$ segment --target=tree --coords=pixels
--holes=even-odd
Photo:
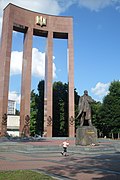
[[[15,115],[20,115],[20,111],[16,109],[15,111]]]
[[[76,87],[74,90],[74,103],[75,101],[74,106],[75,112],[75,116],[76,118],[79,112],[78,107],[78,105],[80,96],[78,94],[76,90]],[[79,125],[79,120],[77,119],[75,119],[75,131]]]
[[[36,107],[38,110],[37,114],[36,129],[36,133],[41,135],[42,136],[44,128],[44,80],[41,80],[38,85],[38,89],[36,90],[38,90],[38,94],[36,100]]]
[[[68,136],[68,85],[65,83],[64,85],[63,83],[59,81],[60,82],[54,82],[53,87],[53,136]]]
[[[59,81],[60,82],[54,82],[53,87],[53,136],[68,136],[68,84],[64,83],[63,85],[63,83]],[[75,105],[74,104],[75,110],[75,117],[77,116],[78,112],[78,108],[79,96],[76,90],[77,89],[74,89],[74,93]],[[78,120],[75,120],[75,128],[77,128],[78,124]]]
[[[112,133],[119,133],[120,131],[120,81],[113,81],[110,85],[109,89],[109,93],[108,95],[104,97],[102,106],[100,110],[100,116],[102,124],[102,129],[101,129],[104,135],[109,136],[111,132]]]
[[[102,135],[99,134],[101,134],[102,122],[101,123],[100,112],[99,114],[100,110],[101,106],[102,108],[102,103],[100,102],[94,102],[94,104],[93,102],[91,106],[92,114],[92,121],[93,127],[94,125],[97,129],[98,133],[98,137]]]
[[[68,84],[64,83],[60,82],[54,82],[53,85],[53,136],[58,137],[62,136],[63,137],[67,137],[68,135]],[[38,87],[38,94],[35,93],[34,90],[31,92],[31,129],[30,127],[31,133],[32,135],[37,134],[38,134],[42,135],[44,130],[44,80],[43,80],[39,82]],[[79,98],[79,96],[75,89],[74,91],[75,95],[75,114],[77,114],[77,109]],[[77,126],[77,121],[75,123]]]
[[[30,111],[30,133],[33,137],[36,133],[36,124],[38,109],[36,107],[36,95],[33,89],[31,92],[31,96]]]

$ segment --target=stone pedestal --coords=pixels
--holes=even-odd
[[[80,145],[87,146],[85,145],[95,144],[96,146],[97,142],[97,129],[93,126],[81,126],[83,127],[78,127],[77,131],[76,132],[76,145]]]

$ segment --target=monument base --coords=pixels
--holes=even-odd
[[[85,146],[88,145],[93,145],[91,144],[96,145],[97,143],[97,129],[93,126],[81,126],[83,127],[78,127],[76,131],[76,145],[81,145]]]

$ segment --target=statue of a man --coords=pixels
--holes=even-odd
[[[83,126],[84,120],[87,120],[90,127],[91,125],[92,127],[91,114],[91,103],[94,102],[96,102],[88,95],[88,91],[86,89],[84,92],[84,95],[80,97],[78,106],[79,112],[77,118],[80,118],[80,126]]]

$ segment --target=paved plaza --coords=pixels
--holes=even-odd
[[[120,140],[116,140],[102,139],[98,140],[98,146],[86,146],[88,147],[75,146],[75,139],[69,139],[70,146],[68,149],[68,156],[65,157],[61,155],[62,148],[60,145],[64,139],[58,138],[42,138],[38,140],[19,140],[14,139],[0,138],[0,170],[14,170],[27,169],[36,171],[44,173],[54,177],[55,179],[68,180],[68,179],[73,180],[120,180]]]

